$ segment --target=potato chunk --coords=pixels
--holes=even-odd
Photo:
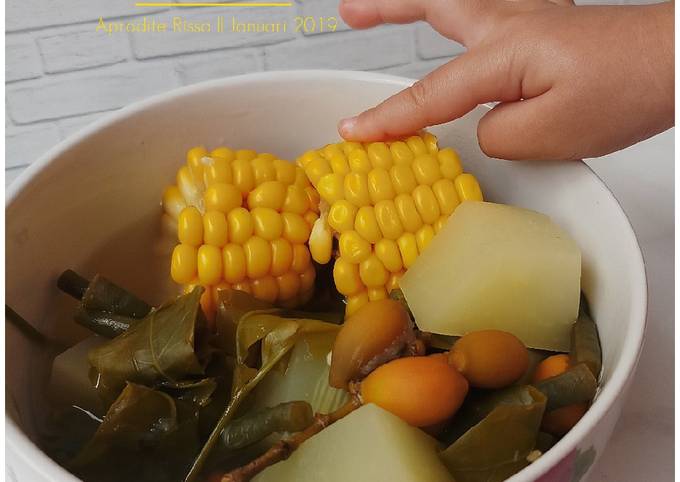
[[[254,478],[254,482],[348,482],[454,482],[452,478],[438,457],[436,441],[420,430],[409,425],[394,415],[372,404],[367,404],[325,429],[302,444],[287,460],[273,465]]]
[[[443,228],[400,281],[400,286],[421,330],[448,335],[463,335],[473,330],[496,329],[511,332],[529,347],[557,351],[568,351],[570,327],[577,317],[580,291],[581,253],[575,242],[547,216],[536,212],[506,205],[483,202],[465,202],[457,208]]]

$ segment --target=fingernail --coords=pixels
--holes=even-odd
[[[341,135],[345,137],[351,136],[355,128],[357,121],[357,116],[349,118],[343,119],[339,122],[338,129]]]

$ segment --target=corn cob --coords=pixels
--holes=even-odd
[[[473,175],[463,172],[458,154],[451,148],[439,149],[436,137],[429,132],[400,141],[367,143],[345,142],[327,145],[321,149],[308,151],[297,159],[298,166],[302,167],[321,198],[320,215],[312,228],[309,243],[312,259],[321,264],[329,262],[332,256],[333,238],[337,238],[339,255],[335,261],[333,273],[336,289],[347,298],[346,315],[348,316],[369,301],[386,298],[390,291],[398,287],[400,277],[415,261],[460,202],[471,200],[482,201],[481,188]]]
[[[214,315],[218,290],[232,287],[250,293],[263,300],[291,307],[304,303],[312,296],[315,272],[307,245],[311,228],[318,216],[318,196],[302,170],[294,164],[269,154],[246,150],[234,151],[226,147],[219,147],[209,152],[203,147],[195,147],[187,152],[187,162],[177,171],[176,184],[166,188],[162,202],[167,224],[175,227],[179,242],[173,251],[171,261],[171,278],[189,291],[198,283],[207,288],[201,302],[208,317]]]

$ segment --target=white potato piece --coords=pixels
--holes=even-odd
[[[89,378],[90,364],[88,360],[88,353],[92,349],[97,347],[110,340],[94,335],[87,338],[56,356],[53,362],[48,390],[50,400],[59,405],[74,405],[98,415],[103,415],[103,405]]]
[[[547,216],[533,211],[501,204],[467,201],[458,207],[443,228],[400,281],[400,286],[421,330],[445,335],[462,335],[479,329],[498,329],[513,333],[529,347],[555,351],[568,351],[571,325],[577,317],[580,295],[581,253],[574,241]]]
[[[254,482],[419,482],[453,482],[453,479],[438,457],[436,441],[420,430],[411,426],[396,416],[372,404],[367,404],[325,429],[302,444],[287,460],[273,465],[254,478]]]

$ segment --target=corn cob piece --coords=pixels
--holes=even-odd
[[[350,315],[369,301],[387,298],[389,291],[398,287],[400,277],[410,267],[462,201],[483,201],[481,189],[475,177],[463,171],[458,154],[451,148],[439,149],[436,137],[428,133],[393,142],[379,142],[363,144],[351,142],[332,143],[320,149],[308,151],[297,159],[297,164],[302,167],[320,197],[320,216],[315,222],[310,235],[309,246],[313,260],[322,264],[330,261],[334,236],[338,241],[339,255],[335,261],[333,272],[336,289],[347,298],[346,315]]]
[[[171,278],[189,291],[198,283],[207,288],[201,302],[209,318],[214,315],[218,290],[230,287],[251,293],[261,299],[288,307],[294,307],[307,301],[313,293],[315,273],[307,243],[312,226],[318,217],[318,196],[300,167],[267,153],[219,147],[209,152],[203,147],[194,147],[187,152],[186,161],[177,172],[176,184],[166,188],[162,200],[167,225],[175,225],[179,243],[174,249],[171,260]]]

